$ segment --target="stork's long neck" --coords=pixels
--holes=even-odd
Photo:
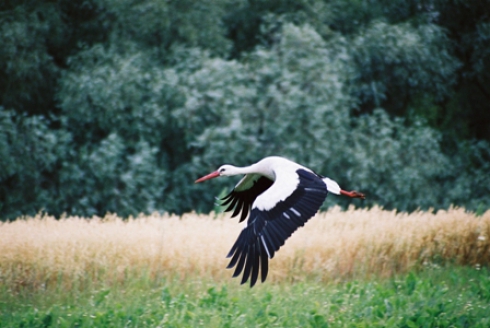
[[[249,166],[241,167],[237,167],[233,166],[233,171],[232,171],[234,175],[245,174],[257,174],[262,175],[272,180],[273,180],[275,179],[275,175],[272,169],[268,166],[261,162],[259,162]]]
[[[263,161],[254,164],[248,167],[249,173],[253,173],[262,175],[274,181],[275,179],[275,174],[273,169],[270,164],[267,163]]]
[[[240,167],[232,166],[231,165],[232,169],[230,173],[231,173],[234,175],[249,174],[254,173],[258,173],[253,170],[253,165],[249,165],[251,166]]]

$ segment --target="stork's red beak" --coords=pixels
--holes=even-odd
[[[215,178],[220,176],[220,173],[217,171],[215,171],[211,173],[196,180],[195,183],[199,183],[210,179]]]

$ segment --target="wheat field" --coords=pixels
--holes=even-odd
[[[97,218],[64,217],[58,220],[48,215],[39,215],[0,224],[0,282],[13,290],[25,288],[34,289],[56,286],[69,289],[84,288],[88,284],[120,284],[141,274],[151,280],[169,277],[183,279],[195,277],[222,281],[231,279],[232,271],[224,269],[229,262],[225,257],[242,228],[235,219],[229,219],[229,214],[203,215],[192,213],[180,217],[156,214],[124,220],[114,215]],[[490,264],[490,210],[478,217],[459,208],[433,213],[419,211],[409,214],[375,208],[343,211],[337,207],[318,214],[292,236],[270,262],[270,271],[267,283],[301,281],[306,279],[322,281],[340,280],[351,277],[363,277],[372,275],[387,276],[413,269],[444,264],[448,262],[478,267]]]

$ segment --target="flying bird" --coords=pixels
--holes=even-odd
[[[245,167],[238,167],[231,165],[223,165],[213,172],[196,180],[195,184],[221,176],[245,175],[230,193],[222,199],[222,205],[227,207],[225,211],[233,211],[232,218],[240,214],[240,223],[248,217],[246,225],[226,257],[231,258],[228,269],[236,266],[233,277],[237,277],[243,272],[241,284],[246,283],[250,277],[250,286],[253,287],[257,281],[260,270],[261,281],[265,282],[268,272],[268,262],[291,235],[295,231],[316,214],[326,198],[328,192],[353,198],[365,198],[364,194],[354,191],[343,191],[336,182],[328,178],[324,177],[301,165],[282,157],[273,156],[267,157],[252,165]]]

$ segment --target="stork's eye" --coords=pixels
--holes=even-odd
[[[223,173],[225,170],[225,168],[221,168],[220,170],[219,168],[219,173]]]

